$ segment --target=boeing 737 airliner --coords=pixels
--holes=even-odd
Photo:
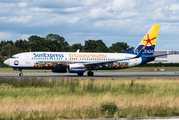
[[[122,53],[95,53],[79,52],[79,50],[76,51],[78,52],[28,52],[16,54],[14,55],[10,58],[4,61],[4,65],[5,64],[11,67],[15,70],[16,70],[20,71],[19,76],[23,76],[22,70],[25,69],[51,69],[53,73],[54,72],[63,73],[67,72],[72,73],[77,73],[79,77],[80,76],[83,76],[84,72],[88,70],[88,76],[93,76],[93,74],[92,70],[113,70],[129,68],[136,66],[145,64],[151,61],[155,60],[155,57],[162,56],[164,55],[159,55],[155,56],[153,55],[156,43],[160,25],[154,25],[144,38],[135,49]]]

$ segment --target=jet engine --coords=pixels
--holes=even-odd
[[[67,71],[67,67],[59,67],[61,68],[56,68],[52,69],[52,72],[59,73],[66,73]]]
[[[84,73],[86,69],[84,65],[82,64],[69,64],[68,69],[69,73]]]

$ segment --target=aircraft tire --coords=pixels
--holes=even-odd
[[[88,72],[88,74],[87,72],[88,76],[93,76],[95,74],[92,72]]]
[[[23,73],[19,73],[19,76],[23,76]]]
[[[78,76],[83,76],[83,73],[78,73],[77,72]]]

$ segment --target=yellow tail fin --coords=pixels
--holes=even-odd
[[[141,49],[145,49],[144,50],[143,54],[149,55],[153,55],[157,39],[160,26],[160,25],[155,24],[146,35],[139,44],[134,50],[134,53],[138,53]]]
[[[152,46],[154,48],[153,44],[154,45],[156,45],[157,38],[160,26],[161,25],[154,25],[144,38],[139,45]]]

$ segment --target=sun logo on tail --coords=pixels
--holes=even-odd
[[[153,40],[157,38],[155,37],[151,39],[149,39],[149,34],[147,34],[147,38],[148,36],[147,40],[144,39],[142,40],[147,42],[145,46],[146,47],[149,42],[153,48],[154,48],[154,47],[151,42]]]

